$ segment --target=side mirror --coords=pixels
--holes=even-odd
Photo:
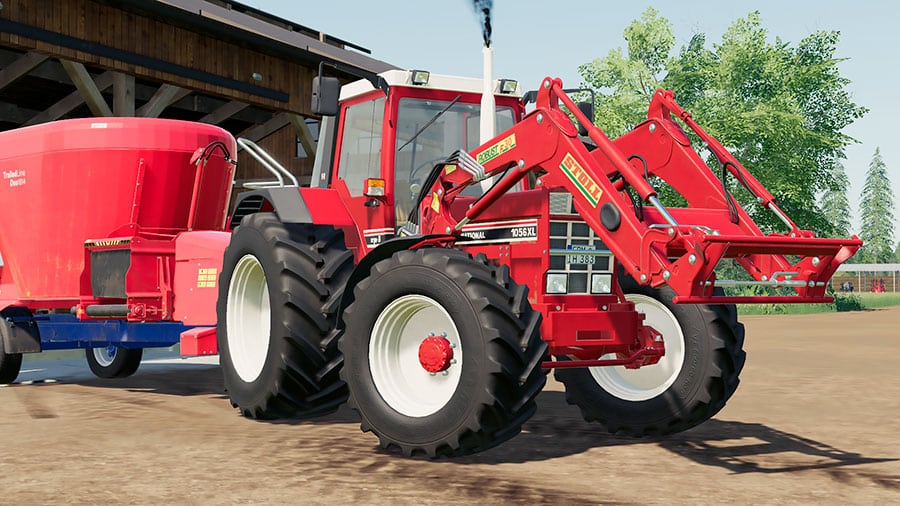
[[[312,93],[312,113],[323,116],[336,116],[339,110],[339,104],[340,82],[338,78],[332,77],[319,76],[313,78]]]
[[[590,120],[593,125],[594,117],[594,106],[592,102],[579,102],[577,105],[578,109],[586,116],[590,119]],[[588,134],[587,128],[579,122],[578,127],[578,134],[581,136],[587,136]]]

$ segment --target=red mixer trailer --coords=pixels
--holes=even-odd
[[[202,325],[216,324],[191,313],[197,300],[216,299],[221,252],[231,235],[223,231],[233,182],[235,141],[227,131],[211,125],[172,120],[136,118],[71,119],[0,133],[0,220],[0,305],[5,322],[0,325],[0,384],[14,380],[22,353],[85,347],[90,368],[101,377],[127,376],[136,370],[144,347],[167,347],[178,342],[183,333],[190,338],[203,335]],[[185,303],[176,309],[175,300]]]

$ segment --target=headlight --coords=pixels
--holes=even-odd
[[[606,294],[611,293],[611,288],[612,274],[593,274],[591,277],[591,294]]]
[[[563,294],[567,293],[567,288],[568,274],[547,274],[546,294]]]

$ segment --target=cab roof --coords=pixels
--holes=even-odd
[[[435,74],[430,74],[427,84],[421,85],[413,84],[411,80],[413,70],[390,70],[377,74],[391,87],[398,86],[464,92],[478,94],[482,93],[482,79]],[[359,80],[343,86],[340,95],[341,101],[362,95],[375,90],[374,85],[368,80]],[[494,79],[493,86],[495,96],[512,96],[518,98],[522,96],[521,87],[517,82],[515,92],[503,94],[499,93],[500,79]]]

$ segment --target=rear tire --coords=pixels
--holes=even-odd
[[[668,287],[654,288],[639,285],[627,275],[620,275],[619,280],[627,299],[635,302],[637,309],[646,315],[645,323],[662,332],[667,352],[658,364],[631,370],[619,366],[555,370],[555,378],[565,385],[567,402],[579,406],[586,421],[599,423],[609,432],[631,436],[664,435],[682,431],[704,422],[719,412],[737,388],[746,356],[743,350],[744,328],[737,320],[735,305],[676,305],[671,301],[675,293]]]
[[[2,339],[0,339],[0,384],[8,384],[14,382],[20,371],[23,357],[22,354],[9,354],[5,353]]]
[[[107,379],[124,378],[133,375],[139,368],[142,358],[142,349],[131,349],[112,346],[107,347],[95,348],[89,348],[85,350],[86,359],[90,369],[94,375],[100,378]]]
[[[245,217],[235,230],[225,254],[217,307],[217,337],[225,386],[233,404],[247,418],[264,419],[317,416],[335,411],[347,398],[347,390],[338,373],[342,364],[336,343],[337,313],[345,285],[353,268],[353,254],[345,248],[343,232],[328,226],[281,223],[273,213],[257,213]]]
[[[459,249],[427,248],[414,251],[404,250],[376,264],[369,275],[355,287],[355,300],[344,312],[346,331],[339,343],[345,362],[341,375],[350,387],[350,405],[362,416],[361,430],[374,432],[383,448],[401,451],[405,455],[460,456],[488,449],[518,434],[523,423],[536,411],[535,398],[547,379],[541,367],[547,347],[539,335],[541,316],[527,302],[527,287],[510,280],[507,267],[494,267],[482,256],[475,259]],[[432,374],[424,366],[419,355],[423,340],[428,337],[446,339],[455,357],[446,370]]]

